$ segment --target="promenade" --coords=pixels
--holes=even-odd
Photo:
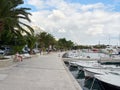
[[[64,64],[61,58],[62,57],[59,57],[58,53],[50,53],[52,54],[44,55],[38,55],[31,58],[26,59],[25,58],[23,62],[19,62],[16,64],[15,64],[12,66],[5,68],[0,69],[0,90],[82,90],[78,83],[76,81],[71,74],[67,69]]]

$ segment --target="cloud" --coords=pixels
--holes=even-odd
[[[49,17],[47,18],[54,20],[52,21],[57,21],[62,19],[62,21],[65,17],[64,13],[59,10],[53,10],[51,14],[47,16]]]
[[[59,29],[61,30],[59,30],[57,31],[61,33],[65,33],[67,32],[63,29]]]
[[[94,25],[90,27],[86,32],[88,34],[93,36],[96,35],[103,34],[103,29],[104,25]]]
[[[99,9],[104,9],[105,8],[104,4],[100,3],[96,3],[96,4],[83,5],[81,5],[81,9],[84,11],[92,10]]]
[[[110,5],[104,5],[103,3],[87,4],[88,5],[77,3],[69,3],[64,0],[28,0],[28,4],[34,5],[34,6],[39,10],[35,12],[31,12],[32,14],[31,19],[33,24],[38,26],[44,28],[44,30],[52,34],[56,37],[58,38],[62,37],[66,37],[66,38],[78,43],[79,44],[94,44],[98,43],[98,39],[99,40],[103,41],[103,43],[106,43],[105,38],[109,35],[116,37],[116,33],[119,33],[120,27],[120,12],[114,12],[110,10],[112,9]]]

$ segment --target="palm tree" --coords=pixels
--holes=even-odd
[[[67,50],[68,49],[73,49],[71,48],[75,45],[74,44],[71,40],[67,41],[66,38],[60,38],[58,41],[58,45],[57,45],[59,49]]]
[[[38,38],[39,45],[41,48],[45,47],[45,42],[47,34],[46,32],[42,32],[42,33],[37,34],[37,38]]]
[[[37,37],[33,34],[29,35],[27,35],[26,38],[27,44],[30,49],[30,54],[34,53],[33,52],[33,49],[36,43],[37,39]]]
[[[56,40],[55,39],[51,34],[44,32],[41,33],[37,35],[38,39],[39,44],[40,42],[40,47],[42,48],[46,47],[44,48],[49,48],[50,45],[54,46],[52,45],[54,45]]]
[[[1,34],[1,37],[0,38],[2,43],[0,44],[3,45],[13,45],[14,43],[14,37],[15,37],[14,33],[13,33],[9,30],[3,30]]]
[[[24,32],[28,34],[33,33],[33,29],[28,25],[22,22],[21,19],[26,20],[29,22],[30,22],[30,20],[28,16],[31,15],[29,12],[26,11],[31,9],[29,8],[23,8],[18,6],[24,3],[23,0],[0,0],[0,33],[4,30],[11,30],[13,33],[18,34],[22,36],[22,32]],[[27,31],[23,28],[24,26],[28,28],[30,31],[30,32]]]

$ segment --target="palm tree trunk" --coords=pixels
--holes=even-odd
[[[3,21],[0,21],[0,32],[2,31],[4,24],[3,26]]]
[[[32,55],[33,54],[33,50],[31,48],[30,50],[30,55]]]

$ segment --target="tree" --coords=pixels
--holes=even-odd
[[[1,36],[1,43],[2,41],[1,45],[10,45],[14,43],[13,40],[14,42],[14,35],[11,31],[7,30],[3,30],[5,31],[2,31]]]
[[[70,39],[68,42],[67,40],[67,49],[69,49],[69,50],[73,48],[74,44]]]
[[[67,42],[65,38],[62,38],[58,40],[58,43],[59,49],[66,49],[66,44]]]
[[[39,44],[40,49],[41,48],[45,47],[45,42],[47,34],[46,32],[43,32],[38,34],[37,35],[38,40]]]
[[[21,35],[17,35],[8,30],[4,30],[1,34],[1,40],[2,44],[1,42],[0,46],[3,47],[5,46],[6,48],[6,46],[11,48],[13,52],[11,52],[11,54],[15,54],[17,52],[22,52],[23,47],[26,45],[26,42],[24,37],[21,37]]]
[[[26,42],[25,37],[17,36],[15,34],[12,42],[13,42],[13,45],[10,46],[13,48],[15,54],[17,52],[22,53],[22,50],[26,44]]]
[[[26,8],[18,7],[25,2],[22,1],[24,0],[1,0],[0,3],[0,33],[4,30],[11,30],[13,34],[14,33],[18,35],[21,35],[22,37],[22,33],[25,32],[27,34],[33,33],[33,29],[28,25],[22,22],[21,19],[25,20],[29,22],[30,22],[30,20],[28,16],[31,15],[29,12],[26,11],[31,9],[30,8]],[[27,27],[30,31],[30,32],[29,32],[23,28],[23,26]]]
[[[45,32],[43,32],[37,35],[39,44],[40,49],[41,48],[49,48],[50,44],[52,47],[55,45],[56,41],[54,37],[50,34]]]
[[[73,49],[71,48],[75,45],[74,44],[71,40],[68,41],[64,38],[60,38],[58,41],[58,46],[57,44],[58,49],[64,50]]]
[[[56,41],[54,37],[50,34],[48,33],[46,37],[45,44],[46,42],[46,47],[49,47],[51,44],[52,48],[54,46]]]
[[[34,53],[33,52],[33,49],[35,45],[35,44],[37,41],[37,37],[33,34],[29,35],[27,35],[26,38],[27,44],[30,49],[30,54]]]

